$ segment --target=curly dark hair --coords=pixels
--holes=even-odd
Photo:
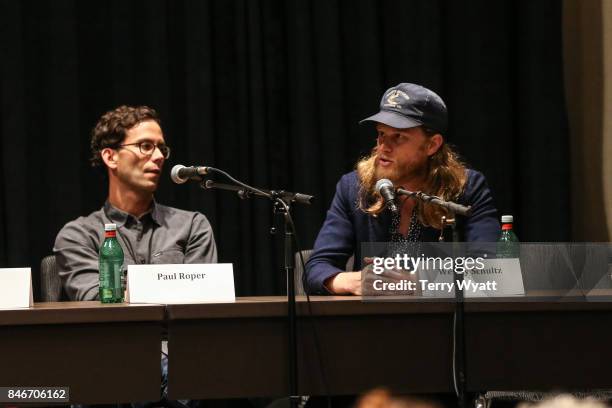
[[[152,120],[161,125],[160,118],[155,110],[147,106],[137,106],[137,107],[122,105],[113,110],[107,112],[101,117],[92,131],[90,144],[92,155],[90,162],[93,167],[101,166],[103,163],[101,156],[101,151],[106,148],[116,148],[125,138],[127,131],[143,121]]]

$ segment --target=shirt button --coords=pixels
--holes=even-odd
[[[140,263],[143,264],[145,264],[145,259],[140,259]]]

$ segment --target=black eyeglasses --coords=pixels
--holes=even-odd
[[[163,144],[156,144],[150,141],[143,141],[141,142],[128,144],[124,144],[117,146],[118,148],[123,147],[135,145],[139,147],[140,152],[144,155],[152,155],[157,147],[160,151],[165,159],[168,159],[170,155],[170,149],[167,145]]]

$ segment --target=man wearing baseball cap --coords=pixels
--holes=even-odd
[[[402,83],[387,90],[382,97],[379,113],[360,121],[375,124],[377,142],[370,155],[360,160],[353,172],[344,175],[337,184],[336,192],[326,218],[315,243],[314,250],[306,265],[306,290],[313,294],[361,294],[362,242],[392,242],[402,244],[420,241],[434,242],[439,239],[442,216],[449,215],[445,209],[429,204],[422,204],[404,197],[397,199],[397,212],[390,211],[376,188],[377,180],[389,179],[396,188],[400,186],[409,191],[419,191],[471,207],[471,215],[461,222],[465,241],[495,242],[500,229],[491,193],[482,174],[465,166],[443,138],[447,125],[447,109],[442,99],[429,89],[415,84]],[[353,272],[344,272],[347,261],[354,254]]]

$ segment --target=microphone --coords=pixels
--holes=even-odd
[[[378,191],[383,198],[386,205],[393,213],[397,213],[398,209],[395,200],[395,195],[393,183],[387,179],[381,179],[377,181],[375,187],[376,191]]]
[[[194,166],[188,167],[178,164],[173,167],[171,171],[171,178],[174,183],[178,184],[182,184],[190,180],[201,181],[203,176],[211,172],[213,168],[202,166]]]

